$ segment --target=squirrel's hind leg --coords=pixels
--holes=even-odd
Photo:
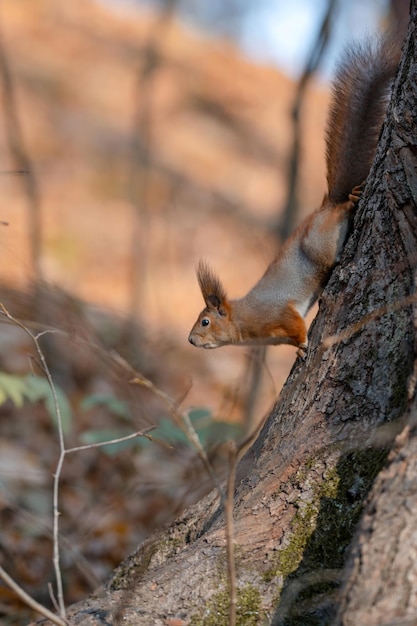
[[[365,181],[364,180],[361,184],[354,187],[348,197],[350,201],[354,203],[355,204],[357,204],[360,199],[362,193],[365,185]]]

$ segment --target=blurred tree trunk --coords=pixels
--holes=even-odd
[[[300,157],[302,146],[302,111],[308,86],[318,68],[327,48],[331,34],[333,17],[337,4],[336,0],[328,0],[326,9],[319,27],[304,69],[298,83],[291,112],[292,130],[292,145],[288,160],[288,182],[287,197],[285,201],[283,210],[279,212],[279,219],[276,230],[280,240],[285,241],[295,229],[300,208],[298,194]]]
[[[377,155],[341,264],[335,269],[321,300],[320,309],[310,333],[310,350],[306,361],[296,363],[277,403],[253,446],[239,464],[234,506],[237,582],[238,624],[415,624],[417,591],[416,568],[417,535],[415,531],[417,470],[417,447],[414,422],[409,422],[409,407],[415,408],[416,302],[410,297],[415,287],[417,236],[417,160],[416,156],[417,115],[416,0],[412,1],[411,24],[393,95],[393,101]],[[228,593],[224,512],[215,490],[166,529],[149,538],[114,573],[110,581],[87,600],[69,610],[70,622],[81,625],[97,624],[172,625],[199,624],[220,626],[228,623]],[[381,470],[358,531],[354,536],[370,489]],[[406,429],[396,441],[396,450],[387,458],[389,445],[408,421]],[[325,341],[329,336],[336,336],[336,342]],[[346,564],[349,543],[351,557]]]
[[[41,264],[42,252],[42,230],[41,199],[38,180],[35,174],[30,156],[26,146],[18,114],[17,98],[13,75],[9,62],[3,34],[0,30],[0,84],[1,96],[8,146],[12,157],[13,165],[16,169],[14,173],[23,174],[23,188],[28,202],[28,221],[30,260],[32,277],[36,287],[39,287],[43,277]],[[40,307],[40,298],[36,306]]]

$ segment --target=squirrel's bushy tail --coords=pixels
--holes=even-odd
[[[329,201],[337,203],[345,201],[354,186],[359,185],[366,179],[373,161],[381,129],[385,116],[401,52],[401,37],[389,34],[379,40],[349,47],[337,71],[332,92],[326,136],[326,158]]]

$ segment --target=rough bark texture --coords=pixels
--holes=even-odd
[[[407,425],[398,437],[388,465],[380,474],[374,486],[351,549],[345,572],[345,582],[335,625],[349,626],[364,624],[371,626],[402,626],[417,624],[417,533],[416,529],[417,509],[417,409],[416,387],[417,363],[414,360],[414,368],[409,380],[408,393],[410,405],[408,414],[405,418]],[[417,111],[416,107],[417,89],[417,52],[416,47],[417,9],[414,1],[411,7],[411,21],[405,50],[393,99],[393,114],[390,119],[389,140],[392,147],[385,161],[395,175],[389,186],[394,203],[403,210],[403,218],[399,222],[405,252],[416,282],[417,251],[415,237],[417,226],[416,204],[417,196]],[[417,352],[417,308],[414,300],[412,315],[414,322],[414,359]],[[397,263],[400,281],[403,266]]]
[[[335,624],[349,626],[364,624],[368,626],[413,625],[417,623],[417,531],[416,527],[417,511],[417,458],[416,413],[413,414],[414,429],[408,429],[398,437],[398,450],[392,453],[391,463],[378,477],[373,489],[372,497],[363,515],[346,570],[347,581],[344,587],[338,618]]]
[[[378,478],[351,549],[351,557],[344,571],[346,555],[373,481],[387,462],[387,446],[405,424],[410,376],[414,369],[415,339],[412,302],[403,302],[414,289],[417,242],[416,92],[417,74],[415,43],[416,6],[412,2],[412,23],[394,92],[394,102],[342,262],[334,272],[320,303],[320,310],[310,334],[310,350],[306,361],[296,363],[277,403],[255,444],[240,463],[234,510],[238,584],[238,624],[414,624],[396,619],[417,614],[417,544],[416,521],[417,445],[413,428],[397,442],[399,448]],[[115,571],[113,578],[90,598],[70,610],[70,623],[82,625],[105,624],[164,625],[168,624],[227,625],[228,594],[223,510],[214,491],[166,530],[149,539]],[[323,338],[351,329],[357,331],[326,348]],[[387,305],[383,315],[367,317]],[[341,580],[344,584],[341,597],[336,594]]]

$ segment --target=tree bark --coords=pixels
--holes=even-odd
[[[415,406],[416,303],[409,296],[414,291],[417,242],[417,164],[416,155],[417,115],[416,2],[412,1],[411,22],[387,120],[376,157],[342,261],[330,278],[310,333],[310,349],[305,362],[296,362],[278,401],[256,441],[240,463],[234,499],[238,624],[408,624],[417,611],[417,535],[415,528],[417,505],[417,442],[414,423],[396,440],[396,452],[388,453],[389,445],[407,422],[410,397]],[[149,538],[114,573],[111,579],[87,600],[69,610],[70,623],[86,626],[96,624],[172,625],[191,624],[206,626],[228,624],[228,593],[224,510],[215,490],[166,529]],[[379,473],[363,517],[357,527],[371,486]],[[346,554],[354,536],[347,565]],[[324,340],[336,336],[334,344]]]
[[[378,476],[351,548],[345,571],[345,579],[336,622],[338,626],[352,626],[358,624],[404,626],[417,624],[417,535],[416,530],[417,508],[417,400],[416,392],[417,374],[417,328],[416,299],[412,307],[413,333],[413,364],[408,383],[408,395],[409,411],[404,415],[405,428],[397,438],[395,446],[390,455],[388,466]],[[389,171],[395,172],[387,190],[396,206],[401,208],[403,215],[399,217],[406,259],[415,287],[417,251],[415,237],[417,229],[416,203],[417,197],[417,161],[416,144],[417,112],[416,108],[417,92],[417,58],[416,43],[417,13],[416,2],[411,2],[411,21],[394,93],[388,140],[389,151],[385,160]],[[403,265],[397,261],[396,266],[400,281]]]
[[[392,452],[389,466],[380,473],[374,486],[372,495],[361,521],[351,552],[345,573],[346,582],[343,589],[338,616],[335,622],[338,626],[355,626],[359,624],[370,626],[411,626],[417,624],[417,535],[416,530],[417,508],[417,407],[414,406],[410,424],[397,439],[397,449]]]

